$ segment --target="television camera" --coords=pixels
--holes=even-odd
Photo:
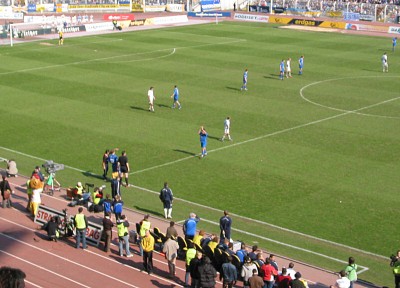
[[[64,170],[64,164],[62,164],[54,163],[53,160],[47,160],[42,166],[48,174],[53,173],[55,173],[57,171]]]

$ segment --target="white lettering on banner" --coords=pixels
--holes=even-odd
[[[79,27],[74,26],[76,27],[68,27],[60,29],[56,29],[59,30],[61,30],[65,33],[79,32],[80,31]]]
[[[40,205],[37,213],[34,220],[35,223],[43,225],[50,221],[51,217],[55,216],[59,216],[62,222],[64,222],[64,213],[61,211],[56,210],[45,206]],[[101,238],[103,228],[102,225],[100,225],[90,222],[88,222],[88,226],[86,230],[86,237],[87,241],[97,246],[98,246]],[[69,215],[68,221],[72,221],[73,217],[73,216]]]
[[[400,34],[400,27],[390,26],[389,29],[388,33],[395,34]]]
[[[6,12],[4,13],[0,13],[0,19],[7,19],[20,20],[24,18],[24,14],[22,13],[12,13]]]
[[[183,12],[184,10],[184,5],[182,4],[167,4],[167,9],[165,10],[172,12]]]
[[[161,6],[156,5],[150,6],[152,5],[146,5],[145,8],[145,12],[161,12],[165,11],[166,7],[165,5],[159,5]]]
[[[269,17],[267,16],[255,15],[247,14],[243,14],[237,13],[234,15],[234,19],[239,20],[247,21],[260,22],[267,22],[269,21]]]
[[[101,22],[99,23],[85,24],[86,31],[90,32],[99,31],[109,30],[113,30],[114,27],[112,22]]]
[[[188,18],[187,15],[178,15],[180,16],[162,17],[156,17],[151,20],[153,20],[153,24],[158,25],[166,24],[170,24],[179,23],[188,22]]]

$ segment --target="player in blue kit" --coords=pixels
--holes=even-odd
[[[200,157],[202,158],[207,155],[207,151],[206,150],[208,134],[204,128],[205,127],[201,126],[199,131],[198,133],[200,136],[200,141],[202,152]]]
[[[284,79],[285,69],[285,62],[283,58],[280,64],[280,74],[279,78],[282,80]]]
[[[248,75],[248,69],[245,69],[243,76],[243,84],[241,88],[242,91],[243,89],[247,91],[247,87]]]
[[[302,55],[299,59],[298,61],[299,65],[299,75],[302,75],[303,73],[304,60],[304,56]]]
[[[394,52],[397,45],[397,37],[394,37],[392,40],[392,52]]]
[[[119,150],[115,149],[112,149],[114,150],[111,150],[108,158],[108,162],[111,164],[112,168],[112,179],[116,179],[117,178],[119,174],[118,165],[118,156],[114,153]]]
[[[178,105],[178,109],[181,109],[182,108],[180,103],[179,100],[179,91],[177,85],[175,85],[174,88],[173,94],[169,97],[172,99],[173,97],[173,104],[171,108],[173,108],[173,110],[176,106],[176,104]]]

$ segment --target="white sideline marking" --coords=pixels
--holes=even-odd
[[[232,144],[228,146],[225,146],[211,150],[206,151],[209,153],[212,153],[218,151],[230,148],[259,140],[267,138],[288,132],[323,122],[351,114],[361,114],[357,112],[367,109],[384,104],[390,102],[400,99],[400,97],[396,97],[391,99],[367,106],[355,110],[349,111],[343,111],[343,113],[328,117],[317,120],[296,126],[277,131],[264,135],[246,140],[241,142],[237,142]],[[188,156],[180,159],[147,168],[130,173],[130,175],[138,174],[144,172],[155,169],[170,165],[186,160],[194,158],[199,156],[201,154],[197,154],[192,156]]]
[[[114,280],[130,287],[136,288],[140,288],[136,286],[109,275],[106,275],[96,270],[86,266],[73,261],[66,258],[53,253],[51,253],[46,250],[42,249],[23,241],[16,238],[0,232],[0,236],[1,235],[8,238],[30,247],[37,250],[41,251],[43,253],[49,254],[55,257],[75,265],[86,269],[91,271],[95,273]],[[0,217],[0,218],[4,220],[5,219]],[[84,286],[85,287],[90,287],[88,286]]]
[[[90,286],[87,286],[80,283],[69,278],[58,273],[52,271],[36,264],[32,262],[28,261],[17,256],[11,254],[5,251],[0,249],[0,252],[17,259],[30,265],[45,271],[55,275],[83,287],[87,287],[90,288]],[[16,238],[10,237],[8,238],[12,238],[14,239]],[[40,286],[34,285],[38,287]],[[5,234],[1,233],[0,234],[4,234],[3,235]]]
[[[173,48],[173,51],[171,53],[164,55],[156,57],[146,58],[137,59],[125,61],[125,60],[109,62],[110,63],[128,63],[133,62],[146,61],[150,61],[154,60],[168,57],[176,53],[176,48]],[[148,53],[143,53],[145,54],[149,54],[154,52],[146,52]]]
[[[314,82],[309,84],[305,86],[300,89],[300,95],[302,99],[314,105],[332,110],[342,112],[351,112],[348,110],[333,107],[316,102],[309,99],[303,95],[303,91],[308,88],[312,86],[321,84],[322,83],[335,81],[351,79],[370,78],[399,78],[400,76],[356,76],[354,77],[347,77],[330,79]],[[396,116],[389,116],[373,114],[354,112],[353,113],[364,116],[373,117],[383,118],[394,119],[400,119],[400,117]]]
[[[45,66],[29,68],[18,70],[13,71],[1,72],[0,75],[7,75],[19,73],[35,71],[54,68],[68,66],[73,65],[77,65],[89,63],[97,61],[102,61],[125,57],[138,55],[147,54],[150,52],[146,52],[132,53],[101,58],[96,58],[92,59],[73,62],[61,64],[57,64]],[[172,49],[187,49],[200,47],[229,44],[247,41],[243,39],[237,39],[239,40],[222,42],[203,44],[199,45],[185,46],[172,48],[168,48],[151,51],[152,52],[157,52],[168,51]]]
[[[400,96],[377,103],[369,105],[355,110],[349,111],[303,124],[264,135],[258,137],[235,143],[231,145],[222,147],[207,152],[210,153],[259,140],[281,134],[305,127],[341,117],[351,114],[355,114],[360,111],[383,104],[400,99]],[[387,257],[377,254],[335,242],[310,235],[305,234],[300,232],[282,227],[269,223],[257,220],[247,217],[231,213],[236,217],[272,227],[278,229],[322,242],[352,250],[361,253],[384,259],[388,258]],[[131,173],[129,174],[135,174],[165,166],[174,164],[185,160],[193,158],[197,156],[190,156],[173,161]],[[41,158],[0,146],[1,149],[35,159],[43,161],[47,161]],[[221,210],[208,206],[196,203],[182,199],[176,198],[178,200],[211,210],[221,212]],[[65,167],[82,173],[87,173],[94,176],[99,176],[93,173],[69,166],[65,165]],[[142,187],[132,185],[136,188],[145,191],[158,194],[159,193]],[[276,242],[283,245],[286,243],[280,242]],[[261,238],[264,236],[256,236]],[[247,233],[245,230],[243,233]]]
[[[96,253],[90,250],[86,250],[85,252],[90,253],[97,256],[112,262],[115,263],[120,264],[135,271],[140,272],[141,270],[123,263],[119,262],[116,260]],[[173,281],[154,274],[151,274],[150,276],[169,283],[179,287],[184,287],[180,285]],[[6,222],[11,223],[16,226],[18,226],[24,229],[32,231],[37,231],[35,230],[15,222],[9,220],[2,217],[0,217],[0,219]],[[8,236],[0,232],[0,235],[3,235],[16,240],[21,243],[31,246],[33,245],[31,245],[25,242],[11,236]],[[153,258],[153,261],[161,263],[167,265],[167,263],[157,259]],[[186,270],[180,267],[176,267],[177,270],[186,271]],[[55,254],[50,253],[48,254],[54,255],[60,258],[64,259],[66,259],[62,257]],[[34,246],[33,246],[36,249],[43,250]],[[103,276],[105,276],[114,279],[113,277],[110,277],[106,275]],[[135,286],[131,286],[133,287],[140,288],[136,286]],[[97,272],[100,274],[102,273]]]

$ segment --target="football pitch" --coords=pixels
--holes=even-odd
[[[225,209],[231,211],[234,224],[233,238],[243,240],[250,246],[257,242],[263,249],[334,271],[342,270],[349,256],[354,256],[364,272],[359,277],[378,285],[392,286],[393,278],[388,257],[398,249],[397,215],[400,162],[399,146],[400,136],[399,51],[391,52],[391,38],[329,33],[293,31],[275,26],[255,23],[222,22],[209,24],[74,38],[66,38],[63,46],[57,46],[56,40],[27,43],[0,49],[0,82],[2,126],[0,157],[16,159],[21,174],[29,175],[34,166],[42,164],[46,158],[66,165],[66,169],[56,174],[63,187],[75,185],[77,181],[102,184],[101,158],[104,150],[116,147],[127,151],[131,168],[130,181],[136,187],[123,190],[124,206],[161,216],[162,207],[157,194],[165,180],[169,182],[176,198],[173,215],[176,221],[184,220],[192,210],[203,218],[198,227],[218,234],[217,222]],[[202,124],[208,132],[208,156],[199,160],[200,147],[198,131]],[[292,57],[292,78],[279,81],[279,62]],[[221,142],[224,118],[231,116],[231,134],[234,141]],[[173,86],[178,84],[182,109],[171,109]],[[147,89],[154,87],[155,113],[148,112]],[[382,73],[380,58],[384,51],[388,53],[389,73]],[[241,91],[243,71],[247,68],[249,72],[248,91]],[[298,76],[297,59],[304,54],[304,75]]]

